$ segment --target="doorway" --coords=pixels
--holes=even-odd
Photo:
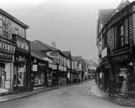
[[[5,65],[4,63],[0,63],[0,88],[5,88],[5,82],[6,78]]]

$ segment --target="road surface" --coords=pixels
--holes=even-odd
[[[119,105],[109,101],[99,98],[95,96],[91,96],[88,92],[88,90],[92,84],[91,82],[85,82],[85,83],[78,85],[68,87],[64,87],[57,89],[33,95],[19,99],[5,102],[1,103],[0,104],[0,108],[131,108],[133,107],[121,106]]]

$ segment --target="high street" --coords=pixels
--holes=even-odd
[[[122,106],[121,106],[117,104],[107,100],[105,100],[101,98],[94,96],[90,93],[87,91],[93,86],[93,82],[91,81],[83,83],[82,84],[65,87],[61,87],[57,89],[52,90],[44,92],[43,92],[33,95],[18,99],[5,102],[0,103],[0,107],[3,108],[100,108],[130,108],[132,107]]]

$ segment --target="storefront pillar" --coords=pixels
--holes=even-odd
[[[14,87],[14,66],[13,61],[11,64],[10,62],[11,71],[11,75],[10,73],[11,77],[11,79],[10,86],[11,84],[10,90],[13,95]]]

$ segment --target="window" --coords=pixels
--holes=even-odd
[[[8,33],[8,25],[4,23],[3,26],[3,33],[4,37],[9,38]]]
[[[14,33],[18,35],[19,35],[19,31],[16,27]]]
[[[102,45],[103,49],[107,46],[107,35],[104,35],[102,42],[103,40],[103,47]]]
[[[0,20],[0,36],[4,35],[3,34],[2,24],[2,20]]]
[[[116,46],[121,47],[123,47],[125,45],[125,41],[123,40],[125,40],[124,33],[124,24],[123,26],[122,24],[118,26],[118,45]]]

